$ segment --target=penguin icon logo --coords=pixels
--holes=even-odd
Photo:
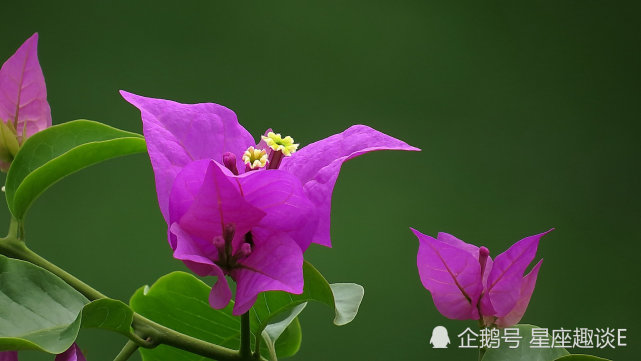
[[[429,343],[433,345],[433,348],[447,348],[447,345],[451,343],[448,334],[448,332],[446,328],[442,326],[437,326],[433,329],[432,336]]]

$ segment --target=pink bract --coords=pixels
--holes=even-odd
[[[21,45],[17,51],[0,67],[0,121],[10,125],[13,129],[18,145],[22,144],[29,137],[39,131],[51,126],[51,113],[47,98],[47,92],[44,77],[38,60],[37,51],[38,34],[35,33]],[[4,170],[8,169],[10,162],[2,161],[0,167]]]
[[[486,325],[495,325],[499,327],[509,327],[519,322],[525,313],[533,292],[542,260],[524,277],[525,270],[535,257],[540,239],[550,231],[527,237],[514,244],[507,250],[492,260],[487,249],[466,243],[447,233],[439,233],[436,239],[412,229],[419,241],[419,248],[417,256],[417,266],[423,286],[431,292],[436,308],[445,316],[452,319],[482,319]]]

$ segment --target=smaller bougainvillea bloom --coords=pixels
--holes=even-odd
[[[62,353],[57,355],[56,356],[54,361],[86,361],[86,360],[79,347],[74,343],[69,349]],[[5,351],[0,353],[0,361],[18,361],[18,351]]]
[[[193,271],[202,276],[216,276],[217,280],[208,299],[213,308],[224,308],[232,297],[225,275],[229,275],[237,284],[233,315],[240,315],[248,311],[254,303],[258,293],[271,290],[280,290],[299,295],[303,291],[302,251],[294,239],[301,225],[314,218],[315,207],[305,197],[299,181],[288,173],[278,170],[269,170],[264,173],[250,172],[237,176],[220,164],[211,160],[201,160],[188,164],[176,177],[169,202],[170,242],[176,258],[181,260]]]
[[[436,239],[411,229],[418,238],[419,244],[417,263],[420,278],[425,288],[430,291],[436,307],[445,317],[462,320],[471,319],[481,320],[487,326],[509,327],[519,322],[524,314],[534,289],[542,259],[532,269],[529,274],[523,276],[526,269],[535,257],[540,239],[550,231],[524,238],[513,245],[507,250],[492,260],[486,247],[479,247],[466,243],[448,233],[439,233]]]
[[[155,176],[159,205],[164,218],[168,221],[169,197],[175,177],[188,163],[202,159],[210,159],[223,164],[234,174],[240,174],[278,169],[291,174],[299,180],[307,197],[317,209],[315,228],[307,230],[305,237],[295,239],[304,252],[311,242],[331,247],[330,226],[331,195],[342,164],[347,160],[372,151],[383,150],[404,150],[415,151],[419,149],[364,125],[355,125],[342,132],[300,148],[293,138],[268,130],[257,144],[249,132],[239,124],[234,112],[223,106],[211,103],[183,104],[168,100],[149,98],[122,91],[122,96],[141,111],[143,130]]]
[[[46,87],[43,74],[37,56],[37,48],[38,34],[36,33],[24,42],[20,47],[0,68],[0,170],[7,171],[17,151],[27,138],[39,131],[51,126],[51,113],[47,98]]]

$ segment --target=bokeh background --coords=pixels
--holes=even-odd
[[[332,312],[321,305],[312,305],[302,314],[303,345],[295,360],[476,360],[475,350],[433,350],[428,342],[433,326],[445,325],[453,335],[476,323],[447,320],[436,311],[429,294],[420,284],[415,263],[417,243],[408,226],[433,235],[444,230],[472,243],[487,245],[494,256],[524,236],[557,228],[541,242],[539,255],[545,259],[532,301],[523,321],[549,328],[627,328],[628,346],[614,350],[594,350],[590,353],[625,361],[640,355],[639,307],[641,262],[640,191],[640,10],[638,2],[590,1],[481,2],[387,1],[165,1],[7,1],[2,3],[0,58],[4,61],[33,31],[40,34],[39,55],[46,80],[55,124],[83,117],[140,133],[140,113],[118,96],[118,89],[185,102],[215,102],[233,109],[247,130],[257,135],[269,127],[293,136],[302,146],[358,123],[367,124],[423,149],[421,153],[385,152],[369,154],[345,164],[335,189],[333,203],[332,249],[312,247],[305,255],[332,282],[357,282],[367,290],[359,315],[351,325],[333,327]],[[27,218],[27,239],[32,248],[109,295],[126,301],[139,286],[149,284],[165,273],[186,268],[172,258],[165,236],[166,228],[156,204],[152,170],[145,154],[102,163],[62,180],[37,201]],[[79,339],[90,360],[112,360],[125,340],[103,331],[85,330]],[[48,360],[34,353],[25,353],[20,360]],[[0,207],[0,219],[9,219],[7,208]]]

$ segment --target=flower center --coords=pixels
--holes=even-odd
[[[234,251],[232,242],[235,234],[235,228],[233,224],[228,224],[223,227],[223,235],[215,237],[212,241],[218,252],[218,259],[215,263],[222,268],[225,273],[229,273],[233,269],[242,267],[240,262],[251,254],[253,246],[253,241],[251,232],[248,232],[244,237],[243,243]]]
[[[279,166],[284,155],[285,156],[291,156],[298,148],[299,144],[295,144],[293,138],[289,136],[282,138],[280,133],[269,132],[266,136],[262,136],[262,140],[272,149],[272,151],[269,156],[268,162],[269,164],[267,168],[270,169],[277,169]]]
[[[267,152],[262,149],[257,149],[252,146],[250,146],[244,153],[242,158],[244,163],[246,164],[246,171],[251,170],[258,169],[266,166],[268,159]]]
[[[293,138],[289,136],[282,138],[280,133],[269,132],[266,136],[262,136],[262,140],[273,150],[282,152],[282,155],[289,156],[297,150],[299,144],[295,144]]]

